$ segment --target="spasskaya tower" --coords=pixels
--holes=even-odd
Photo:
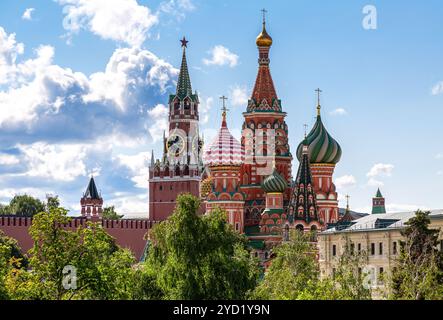
[[[177,196],[182,193],[190,193],[195,196],[199,197],[201,174],[203,169],[202,156],[202,140],[199,134],[199,100],[197,92],[193,93],[187,64],[186,51],[188,42],[184,37],[181,41],[182,47],[182,60],[177,84],[176,93],[169,96],[169,134],[163,136],[163,154],[161,159],[154,160],[154,155],[152,151],[151,162],[149,169],[149,218],[156,221],[164,220],[171,215],[175,207]]]

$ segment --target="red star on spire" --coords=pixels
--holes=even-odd
[[[183,47],[187,48],[187,44],[189,41],[188,42],[184,36],[182,40],[180,40],[180,41],[182,45],[182,47]]]

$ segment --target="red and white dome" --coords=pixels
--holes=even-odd
[[[217,135],[205,153],[204,158],[205,164],[210,166],[233,165],[241,165],[244,160],[244,150],[241,145],[232,135],[227,127],[225,117],[223,117],[222,125]]]

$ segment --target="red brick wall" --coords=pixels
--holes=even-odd
[[[101,220],[102,224],[107,233],[116,239],[116,243],[121,247],[130,249],[134,254],[136,259],[139,260],[142,254],[146,243],[145,236],[146,232],[157,222],[146,220],[135,220],[124,219],[120,220]],[[33,242],[29,234],[29,228],[32,223],[32,218],[0,216],[0,229],[8,236],[17,240],[23,252],[26,252],[33,247]],[[69,229],[74,229],[81,225],[85,225],[87,220],[80,218],[74,218],[67,227]]]

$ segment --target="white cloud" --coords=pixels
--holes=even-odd
[[[370,178],[368,181],[368,186],[375,187],[380,187],[384,186],[384,183],[381,181],[377,180],[373,178]]]
[[[236,66],[238,63],[239,56],[233,53],[227,48],[221,45],[217,45],[210,50],[207,52],[212,56],[208,59],[203,59],[203,63],[206,65],[215,65],[220,66],[229,65],[231,68]]]
[[[168,131],[168,108],[162,104],[158,104],[152,109],[147,112],[151,117],[152,123],[148,129],[151,136],[154,142],[161,141],[162,137],[163,137],[163,133]]]
[[[148,51],[135,48],[120,48],[115,51],[111,57],[106,67],[105,72],[99,72],[95,73],[90,76],[90,84],[91,90],[84,98],[85,102],[93,102],[103,100],[108,100],[114,102],[124,112],[131,103],[139,103],[138,99],[140,96],[133,92],[138,89],[146,91],[149,88],[154,88],[157,95],[166,93],[171,87],[172,82],[177,76],[179,71],[170,64]]]
[[[19,188],[15,189],[11,188],[1,188],[0,191],[0,199],[5,199],[4,203],[9,203],[10,199],[11,199],[16,195],[24,195],[24,194],[32,196],[41,199],[45,199],[46,195],[49,194],[56,194],[55,192],[48,190],[43,190],[40,188],[36,188],[29,187],[25,188]]]
[[[22,19],[25,20],[32,20],[32,13],[36,10],[33,8],[27,8],[24,12],[22,16]]]
[[[443,153],[440,153],[436,155],[435,158],[438,159],[443,159]]]
[[[410,212],[418,210],[418,209],[423,210],[430,210],[430,208],[426,206],[410,204],[401,204],[390,203],[386,204],[386,210],[388,213],[399,212]]]
[[[208,123],[209,119],[209,113],[212,108],[214,102],[214,98],[213,97],[209,97],[205,99],[203,98],[200,103],[199,108],[200,123],[203,124],[204,124]]]
[[[5,154],[0,154],[0,165],[14,165],[19,163],[20,161],[18,157],[13,155]]]
[[[439,170],[441,171],[437,171],[437,175],[443,175],[443,170]]]
[[[8,35],[4,29],[0,26],[0,84],[7,83],[11,78],[16,71],[16,67],[15,64],[18,56],[23,54],[24,50],[24,46],[23,43],[17,43],[15,37],[14,33]]]
[[[24,175],[32,177],[38,177],[51,179],[59,181],[71,181],[79,176],[83,176],[87,174],[85,162],[87,148],[83,145],[75,144],[66,144],[52,145],[38,142],[31,145],[20,145],[18,146],[24,156],[24,160],[27,164],[28,168],[26,173]]]
[[[355,186],[357,182],[356,181],[355,177],[351,175],[345,175],[336,179],[335,180],[335,185],[340,189]]]
[[[330,115],[335,116],[343,116],[348,114],[346,110],[343,108],[338,108],[330,112]]]
[[[394,168],[394,165],[390,164],[388,164],[378,163],[373,166],[367,174],[367,177],[371,178],[379,176],[383,176],[390,177]]]
[[[231,98],[231,105],[234,106],[246,106],[248,101],[247,89],[246,86],[238,86],[238,85],[232,88],[230,94]]]
[[[148,181],[149,169],[148,165],[150,158],[150,152],[141,152],[134,155],[129,155],[121,154],[117,156],[117,158],[120,164],[126,167],[130,170],[132,175],[131,180],[135,183],[135,187],[142,188],[146,190],[148,187]]]
[[[68,36],[77,33],[82,29],[88,30],[104,39],[108,39],[120,42],[126,43],[131,46],[140,47],[146,39],[148,32],[159,20],[157,15],[151,12],[149,8],[138,4],[136,0],[56,0],[59,4],[64,6],[63,11],[65,15],[63,22],[64,29],[68,31]]]
[[[148,218],[148,196],[147,192],[141,194],[135,195],[130,195],[126,194],[117,196],[106,201],[106,206],[115,206],[116,211],[120,214],[124,214],[126,218],[129,217]]]
[[[174,16],[179,20],[181,20],[185,18],[185,14],[187,11],[191,11],[195,10],[195,6],[192,2],[191,0],[171,0],[160,3],[159,9],[159,12],[167,13],[168,14]]]
[[[435,85],[434,85],[432,89],[431,88],[432,95],[438,95],[443,93],[443,81],[439,82]]]

